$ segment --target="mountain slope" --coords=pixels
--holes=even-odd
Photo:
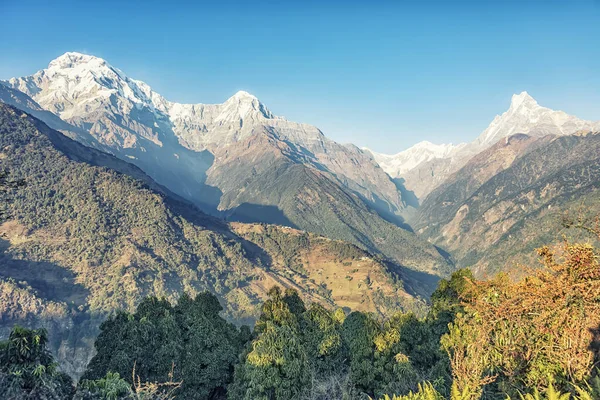
[[[383,219],[363,203],[358,196],[336,184],[327,174],[294,161],[295,154],[289,145],[268,132],[251,136],[214,154],[220,163],[208,171],[208,183],[223,189],[220,207],[224,210],[232,210],[227,219],[249,222],[257,219],[297,227],[333,238],[360,244],[370,252],[384,255],[409,268],[439,275],[445,275],[451,272],[451,267],[436,248],[409,232]],[[239,190],[238,182],[244,182],[243,190]],[[280,220],[272,220],[274,214],[279,216]]]
[[[527,152],[544,144],[553,139],[555,136],[548,136],[542,139],[533,137],[523,134],[517,134],[500,141],[488,149],[476,155],[462,168],[451,175],[425,198],[418,212],[419,220],[415,222],[415,226],[436,225],[443,221],[450,220],[466,200],[474,194],[481,186],[495,175],[511,166],[516,160]]]
[[[396,309],[421,309],[423,303],[416,296],[426,296],[428,288],[414,281],[414,274],[392,264],[385,264],[351,244],[292,229],[272,226],[236,224],[232,227],[212,217],[207,216],[155,183],[137,168],[111,156],[80,145],[15,108],[0,103],[0,168],[10,171],[12,179],[26,179],[27,186],[3,195],[2,204],[8,220],[1,224],[0,298],[13,298],[18,293],[23,302],[1,302],[0,332],[4,335],[13,323],[41,323],[54,328],[53,349],[68,372],[76,376],[88,360],[98,324],[105,314],[118,308],[133,309],[142,296],[155,295],[174,300],[183,291],[193,294],[206,289],[217,294],[223,302],[228,316],[238,321],[249,321],[256,315],[256,307],[273,284],[296,288],[306,300],[379,312]]]
[[[4,84],[31,97],[44,110],[54,113],[71,126],[85,133],[70,135],[79,141],[133,163],[159,183],[214,215],[250,222],[266,222],[293,226],[337,239],[343,239],[414,269],[445,275],[453,268],[432,246],[394,225],[403,226],[402,215],[408,204],[402,196],[402,184],[391,180],[370,155],[353,146],[339,144],[328,139],[316,127],[289,121],[273,115],[257,98],[245,92],[239,92],[222,104],[178,104],[166,100],[143,82],[134,80],[101,59],[76,53],[68,53],[51,62],[48,68],[28,77],[12,79]],[[330,194],[314,202],[297,193],[307,186],[315,193]],[[277,169],[266,168],[275,153]],[[290,182],[297,184],[297,188],[290,187]],[[92,144],[85,135],[92,136]]]
[[[402,207],[401,201],[394,186],[368,157],[358,149],[340,145],[328,139],[316,128],[310,125],[296,123],[273,115],[257,98],[246,92],[238,92],[222,104],[181,104],[168,101],[154,91],[143,82],[132,79],[100,58],[76,53],[67,53],[49,63],[48,68],[28,77],[8,80],[5,84],[30,96],[45,109],[56,114],[63,120],[87,130],[97,139],[98,143],[110,146],[117,156],[122,152],[135,163],[137,154],[128,154],[136,148],[142,148],[149,152],[155,150],[151,144],[172,149],[160,151],[161,155],[173,157],[173,151],[180,146],[195,153],[220,148],[252,136],[256,128],[267,128],[282,140],[294,144],[297,153],[316,166],[326,170],[353,190],[368,198],[374,193],[394,210]],[[361,172],[355,169],[360,162]]]
[[[525,135],[516,135],[502,141],[475,157],[426,198],[420,211],[416,229],[428,239],[450,251],[457,260],[459,265],[471,267],[482,276],[513,266],[540,245],[561,239],[561,221],[564,213],[577,214],[581,212],[591,215],[600,213],[600,134],[582,134],[536,138]]]
[[[392,178],[402,178],[407,189],[412,191],[422,200],[452,174],[458,170],[476,155],[492,146],[500,140],[518,133],[526,134],[532,137],[542,137],[548,135],[568,135],[581,131],[600,130],[600,122],[585,121],[560,111],[556,111],[539,105],[526,91],[521,93],[513,95],[509,109],[501,115],[497,115],[487,128],[480,135],[477,139],[470,143],[462,143],[458,145],[437,145],[426,142],[422,142],[406,150],[395,155],[389,155],[373,153],[375,159]]]

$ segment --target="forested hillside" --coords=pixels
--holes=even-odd
[[[254,133],[251,137],[214,152],[219,162],[209,169],[207,183],[219,187],[223,192],[219,206],[229,214],[228,218],[244,222],[261,221],[296,227],[334,239],[339,239],[353,243],[374,254],[378,254],[411,269],[445,277],[452,272],[453,266],[436,248],[413,233],[397,226],[398,218],[388,211],[390,222],[384,219],[355,193],[334,182],[330,174],[299,162],[293,145],[278,138],[267,131]]]
[[[489,277],[500,270],[513,267],[517,264],[532,261],[531,255],[535,248],[561,240],[563,234],[577,240],[579,233],[564,232],[563,219],[586,221],[600,212],[598,198],[600,186],[600,133],[581,133],[576,135],[534,139],[523,135],[515,136],[500,142],[471,160],[467,165],[452,176],[449,181],[427,197],[422,206],[416,228],[422,235],[451,252],[460,266],[473,268],[480,275]]]
[[[95,344],[96,352],[77,387],[57,369],[45,347],[47,336],[45,330],[31,331],[16,327],[11,333],[10,340],[0,344],[0,395],[11,398],[98,399],[173,399],[314,400],[318,399],[471,400],[479,399],[564,400],[592,400],[600,398],[600,300],[600,267],[596,250],[588,244],[565,243],[558,249],[540,248],[538,254],[545,268],[518,282],[511,282],[505,274],[488,281],[477,281],[469,270],[456,271],[449,280],[443,280],[433,295],[431,308],[425,317],[420,318],[411,313],[393,313],[381,318],[369,313],[327,309],[317,302],[304,302],[295,290],[272,287],[261,307],[260,316],[253,330],[228,324],[219,314],[222,308],[214,294],[201,293],[194,297],[183,295],[174,303],[154,297],[145,298],[133,313],[120,312],[103,322]],[[592,226],[586,227],[597,236],[600,232]]]
[[[402,183],[391,179],[370,156],[355,146],[340,144],[328,138],[315,126],[291,121],[275,115],[253,95],[241,90],[221,104],[182,104],[169,101],[142,82],[131,78],[101,58],[69,51],[51,62],[47,68],[27,77],[0,81],[0,99],[36,116],[54,128],[83,144],[111,154],[140,168],[157,182],[191,202],[208,214],[235,221],[284,225],[352,243],[371,253],[413,270],[443,277],[450,275],[454,267],[448,258],[434,246],[414,234],[402,219],[411,199],[404,199]]]
[[[422,310],[424,303],[417,296],[426,296],[430,288],[414,283],[411,272],[374,258],[356,246],[296,230],[271,226],[238,224],[233,229],[225,223],[205,215],[156,184],[137,168],[106,154],[80,145],[24,113],[7,105],[0,105],[0,168],[7,170],[12,180],[25,180],[25,186],[3,193],[3,222],[0,226],[2,251],[0,272],[2,333],[6,337],[9,327],[16,323],[49,327],[51,348],[67,372],[77,377],[90,357],[90,348],[100,320],[116,309],[133,310],[143,297],[151,295],[174,301],[184,292],[192,296],[207,290],[217,295],[225,308],[225,316],[237,322],[252,322],[258,314],[258,306],[273,285],[296,288],[303,298],[331,307],[335,304],[380,313],[403,309]]]

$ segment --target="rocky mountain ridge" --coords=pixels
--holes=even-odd
[[[566,237],[590,242],[594,237],[586,237],[585,231],[567,231],[562,224],[565,216],[586,221],[600,214],[598,199],[600,195],[600,132],[587,132],[570,135],[549,135],[540,137],[518,134],[499,141],[493,146],[474,157],[431,193],[424,201],[413,226],[422,236],[451,252],[460,267],[470,267],[481,276],[490,276],[499,271],[510,271],[513,277],[528,273],[518,268],[519,264],[535,265],[532,255],[537,247],[559,242]]]
[[[6,87],[0,93],[2,100],[30,112],[34,112],[51,126],[80,142],[134,164],[156,181],[178,195],[193,202],[204,211],[225,219],[282,224],[345,240],[411,268],[443,275],[452,270],[448,260],[433,247],[404,229],[402,213],[409,206],[402,194],[402,185],[392,180],[367,153],[352,145],[341,145],[327,138],[314,126],[292,122],[274,115],[255,97],[245,92],[238,92],[222,104],[179,104],[168,101],[142,82],[132,79],[102,59],[77,53],[67,53],[48,64],[48,68],[28,77],[12,79],[3,83]],[[399,243],[409,244],[404,249]]]
[[[298,155],[315,167],[329,171],[337,180],[375,204],[374,196],[388,203],[389,208],[397,212],[403,207],[401,197],[393,184],[369,157],[357,148],[338,144],[326,138],[318,128],[307,124],[296,123],[274,115],[255,96],[243,91],[238,92],[221,104],[181,104],[169,101],[154,91],[144,82],[132,79],[100,58],[78,53],[67,53],[50,62],[47,68],[27,77],[9,79],[5,84],[28,95],[44,109],[57,115],[66,122],[89,131],[105,149],[110,149],[115,155],[131,159],[135,163],[138,157],[134,149],[151,153],[155,147],[165,148],[157,158],[181,158],[177,148],[182,147],[187,151],[206,155],[226,146],[251,136],[256,130],[268,129],[281,140],[295,144]],[[356,170],[359,164],[361,171]]]
[[[0,103],[0,169],[9,171],[11,179],[25,179],[26,185],[18,190],[1,194],[4,219],[0,224],[0,335],[6,335],[13,324],[52,328],[51,344],[64,369],[75,376],[82,371],[91,355],[93,337],[102,318],[117,309],[133,309],[143,296],[154,295],[174,300],[183,292],[194,294],[207,289],[219,296],[229,318],[238,322],[250,322],[256,315],[258,306],[272,285],[296,288],[305,299],[323,304],[377,312],[403,308],[419,311],[436,278],[429,275],[430,281],[399,265],[383,261],[346,242],[334,240],[296,229],[262,224],[229,224],[207,215],[154,182],[138,168],[114,157],[79,144],[18,109]]]
[[[600,130],[600,121],[588,121],[569,115],[562,111],[556,111],[539,105],[536,100],[525,91],[512,96],[509,109],[501,115],[497,115],[490,124],[473,142],[454,145],[438,145],[427,142],[422,142],[406,150],[395,155],[388,155],[372,152],[375,159],[392,178],[402,178],[407,189],[413,191],[422,201],[432,191],[441,184],[453,173],[457,171],[473,157],[492,146],[500,140],[519,133],[526,134],[533,137],[542,137],[548,135],[569,135],[581,131]]]

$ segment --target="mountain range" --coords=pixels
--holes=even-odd
[[[505,173],[521,158],[537,156],[535,150],[560,137],[600,130],[600,122],[587,121],[541,106],[526,92],[514,95],[507,111],[496,117],[477,139],[469,143],[438,145],[425,141],[395,155],[381,154],[349,144],[343,145],[329,139],[316,127],[278,117],[253,95],[241,90],[221,104],[181,104],[167,100],[142,81],[133,79],[101,58],[70,51],[50,62],[48,67],[30,76],[0,81],[0,100],[31,114],[77,142],[135,165],[143,173],[174,196],[190,202],[205,213],[226,221],[276,224],[351,243],[390,262],[416,271],[443,277],[448,275],[456,266],[475,265],[463,253],[473,254],[474,249],[464,250],[469,240],[464,225],[459,231],[465,243],[455,246],[445,233],[452,231],[441,227],[453,219],[461,204],[487,185],[493,185],[498,174]]]
[[[573,234],[561,224],[567,213],[585,221],[600,213],[600,122],[587,121],[539,105],[526,91],[513,96],[508,110],[495,118],[474,142],[452,145],[423,142],[392,156],[329,140],[318,128],[276,116],[254,96],[241,90],[220,104],[180,104],[165,99],[145,83],[131,78],[99,57],[67,52],[33,75],[0,82],[0,132],[0,169],[8,171],[12,179],[25,179],[26,187],[2,193],[0,234],[0,336],[5,336],[13,323],[52,327],[52,349],[67,372],[78,377],[92,354],[91,346],[101,320],[118,308],[133,310],[143,296],[157,295],[174,301],[182,291],[194,294],[208,289],[224,304],[225,316],[236,323],[252,323],[271,285],[294,288],[309,302],[382,314],[400,310],[422,313],[438,280],[465,266],[482,278],[503,271],[517,278],[536,266],[534,249]]]
[[[425,141],[419,143],[408,149],[394,155],[381,154],[365,149],[372,153],[375,159],[392,178],[401,179],[407,189],[414,192],[422,201],[432,191],[441,184],[453,173],[457,171],[462,167],[474,156],[494,145],[500,140],[515,134],[527,134],[533,137],[541,137],[547,135],[568,135],[581,131],[600,131],[600,121],[585,121],[561,111],[557,111],[541,106],[526,92],[513,95],[508,111],[496,116],[490,124],[473,142],[467,143],[438,145]]]
[[[251,322],[259,312],[257,308],[273,285],[295,288],[306,299],[328,305],[381,313],[396,310],[420,311],[437,278],[377,258],[351,244],[288,227],[260,224],[227,223],[203,213],[187,201],[155,182],[138,168],[115,157],[77,143],[20,110],[0,103],[0,159],[2,168],[10,172],[11,179],[25,179],[26,186],[2,195],[4,221],[0,226],[0,300],[0,334],[5,335],[14,323],[52,328],[52,348],[66,371],[76,376],[82,371],[92,354],[92,344],[100,321],[116,309],[132,310],[144,296],[153,295],[175,301],[183,291],[192,295],[207,290],[218,295],[224,306],[226,316],[238,323]]]
[[[408,206],[397,183],[384,172],[369,154],[352,145],[342,145],[328,139],[314,126],[293,122],[275,116],[255,97],[245,92],[239,92],[221,104],[181,104],[168,101],[143,82],[132,79],[100,58],[76,53],[67,53],[51,62],[47,68],[27,77],[5,80],[2,98],[7,102],[28,111],[32,108],[44,111],[33,114],[54,128],[83,144],[114,155],[137,166],[158,183],[200,207],[204,212],[233,221],[273,223],[297,228],[351,242],[365,249],[413,269],[443,275],[451,270],[451,264],[439,251],[407,230],[402,215]],[[9,93],[12,88],[20,94]]]
[[[590,223],[600,211],[600,132],[584,132],[571,135],[548,135],[540,137],[518,134],[503,139],[474,157],[425,198],[413,225],[422,236],[451,252],[459,266],[472,268],[477,275],[489,277],[500,271],[509,271],[517,277],[528,271],[523,265],[535,266],[535,248],[560,242],[567,237],[590,241],[595,238],[582,232],[566,230],[563,224],[564,216]]]

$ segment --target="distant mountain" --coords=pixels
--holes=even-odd
[[[495,117],[491,124],[486,129],[475,141],[471,146],[482,150],[493,145],[499,140],[517,133],[523,133],[535,137],[540,137],[548,135],[569,135],[581,130],[588,130],[600,129],[600,121],[596,122],[585,121],[561,111],[557,111],[540,106],[526,91],[512,97],[510,108],[503,114]]]
[[[193,294],[206,289],[218,295],[229,318],[238,322],[251,321],[256,315],[258,306],[272,285],[296,288],[305,300],[377,312],[389,312],[402,309],[420,311],[425,303],[418,298],[427,296],[437,279],[376,258],[353,245],[291,228],[260,224],[228,224],[204,214],[187,202],[156,183],[135,166],[104,153],[84,146],[49,128],[38,120],[8,105],[0,104],[0,169],[9,171],[11,179],[26,179],[26,186],[2,195],[3,214],[6,218],[0,225],[0,336],[5,336],[14,323],[51,327],[53,349],[66,371],[77,377],[91,356],[91,345],[99,323],[107,313],[119,308],[131,310],[144,295],[157,295],[174,301],[183,291]]]
[[[354,146],[342,145],[328,139],[314,126],[292,122],[274,115],[257,98],[246,92],[238,92],[222,104],[180,104],[168,101],[143,82],[132,79],[100,58],[76,53],[67,53],[49,63],[48,68],[28,77],[11,79],[3,84],[31,98],[18,101],[11,97],[13,104],[30,112],[37,103],[39,108],[53,114],[36,114],[44,121],[78,141],[133,163],[159,183],[175,193],[193,202],[206,212],[232,220],[273,223],[290,226],[348,241],[414,269],[445,275],[453,268],[435,248],[404,229],[402,216],[411,198],[403,199],[403,185],[389,177],[368,154]],[[68,126],[60,126],[53,115],[60,117]]]
[[[257,130],[267,129],[281,140],[291,143],[298,158],[330,173],[349,188],[367,198],[375,195],[395,212],[402,207],[401,200],[394,186],[368,157],[357,148],[340,145],[328,139],[314,126],[292,122],[275,116],[255,97],[241,90],[222,104],[181,104],[168,101],[154,91],[143,82],[131,79],[102,59],[77,53],[67,53],[49,63],[48,68],[28,77],[10,79],[6,84],[28,95],[46,110],[50,111],[71,124],[83,128],[94,136],[99,144],[109,146],[117,155],[122,154],[135,162],[141,152],[159,152],[154,158],[182,158],[180,154],[163,149],[178,150],[182,148],[195,154],[214,150],[248,138]],[[204,171],[194,170],[196,174]]]
[[[567,135],[582,131],[600,130],[600,121],[596,122],[586,121],[567,114],[562,111],[556,111],[541,106],[526,92],[513,95],[509,109],[501,115],[497,115],[491,123],[476,140],[470,143],[462,143],[458,145],[437,145],[427,142],[422,142],[406,150],[395,155],[388,155],[372,152],[375,159],[392,178],[402,178],[407,189],[413,192],[422,200],[434,189],[444,182],[446,178],[459,169],[474,156],[492,146],[500,140],[518,133],[523,133],[533,137],[540,137],[548,135]]]
[[[520,274],[527,272],[518,270],[517,264],[527,264],[535,248],[562,240],[564,235],[581,234],[585,232],[565,232],[561,224],[564,214],[568,213],[574,218],[581,217],[585,220],[600,213],[600,133],[580,133],[573,135],[550,135],[541,137],[519,134],[504,138],[491,147],[472,158],[466,165],[453,174],[424,200],[414,225],[416,230],[427,239],[451,252],[460,267],[471,267],[478,275],[487,276],[502,270]]]
[[[422,141],[408,149],[393,155],[388,155],[375,152],[367,148],[363,148],[372,154],[380,166],[390,175],[394,177],[398,177],[407,172],[417,167],[421,164],[436,159],[447,158],[456,151],[457,147],[451,144],[436,145],[428,141]]]

